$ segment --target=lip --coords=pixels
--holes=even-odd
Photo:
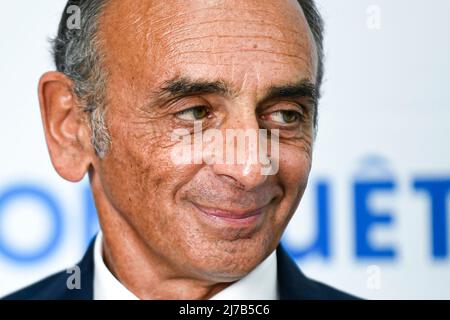
[[[196,208],[202,213],[206,216],[213,219],[217,222],[218,221],[228,224],[239,226],[243,226],[250,225],[257,221],[263,215],[265,206],[260,208],[252,210],[222,210],[224,209],[206,207],[193,203]]]

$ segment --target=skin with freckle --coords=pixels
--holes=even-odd
[[[300,6],[296,0],[225,0],[165,1],[131,0],[110,0],[104,10],[100,20],[98,33],[104,58],[103,67],[107,72],[106,107],[106,122],[112,143],[105,158],[92,157],[90,164],[90,179],[104,238],[104,257],[109,268],[120,281],[140,298],[178,298],[185,299],[208,298],[247,274],[278,247],[281,235],[295,211],[306,187],[311,166],[314,130],[312,112],[305,112],[299,121],[288,125],[277,122],[276,111],[295,109],[303,101],[263,100],[270,87],[296,83],[303,78],[315,84],[317,64],[315,44]],[[276,175],[263,176],[259,164],[202,164],[176,165],[171,160],[171,150],[175,147],[170,137],[173,130],[181,128],[192,129],[192,122],[178,116],[180,112],[199,105],[208,107],[208,117],[202,118],[203,128],[228,129],[279,129],[279,170]],[[235,94],[229,96],[214,93],[194,94],[176,99],[166,99],[157,93],[166,82],[178,78],[227,83]],[[241,227],[214,220],[201,212],[198,207],[235,211],[248,211],[262,208],[262,213],[255,223]]]

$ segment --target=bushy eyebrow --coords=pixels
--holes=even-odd
[[[306,79],[305,79],[296,83],[270,87],[267,94],[264,96],[263,101],[271,100],[279,98],[298,98],[303,97],[311,99],[314,105],[316,105],[318,100],[318,91],[315,84]]]
[[[159,98],[174,99],[180,97],[188,96],[198,94],[216,94],[228,97],[238,96],[239,92],[235,91],[230,84],[222,80],[213,81],[199,80],[194,80],[184,77],[165,81],[157,93]],[[316,85],[306,79],[303,79],[295,83],[290,83],[283,85],[269,87],[266,94],[262,97],[261,102],[281,98],[298,98],[303,97],[311,99],[314,105],[317,105],[318,95]]]
[[[217,94],[225,96],[232,96],[236,94],[226,82],[221,80],[215,81],[192,80],[188,78],[182,77],[184,78],[178,78],[167,81],[163,85],[157,94],[161,97],[175,98],[197,94]]]

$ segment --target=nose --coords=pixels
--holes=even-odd
[[[239,188],[247,191],[252,190],[263,184],[267,180],[267,175],[262,174],[262,169],[261,165],[255,164],[214,164],[213,169],[214,173],[228,182],[238,187]]]
[[[246,116],[241,114],[239,118],[234,121],[234,125],[222,129],[224,139],[223,143],[224,149],[224,153],[223,161],[212,164],[213,172],[227,182],[232,184],[244,190],[252,190],[263,184],[267,179],[266,171],[267,163],[262,163],[260,156],[267,157],[267,153],[260,154],[259,147],[260,149],[261,138],[259,134],[259,125],[255,115],[250,115]]]

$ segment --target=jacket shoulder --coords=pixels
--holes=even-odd
[[[4,300],[77,300],[81,299],[86,300],[91,300],[93,297],[93,274],[94,270],[93,259],[93,254],[94,240],[92,240],[83,258],[77,265],[79,268],[80,284],[79,288],[70,289],[68,285],[68,281],[73,273],[69,273],[65,270],[59,272],[49,276],[31,285],[17,291],[2,298]]]
[[[67,298],[67,290],[69,290],[66,285],[68,274],[63,271],[61,271],[45,278],[31,285],[17,291],[4,297],[3,300],[37,300],[58,299],[62,299]]]

